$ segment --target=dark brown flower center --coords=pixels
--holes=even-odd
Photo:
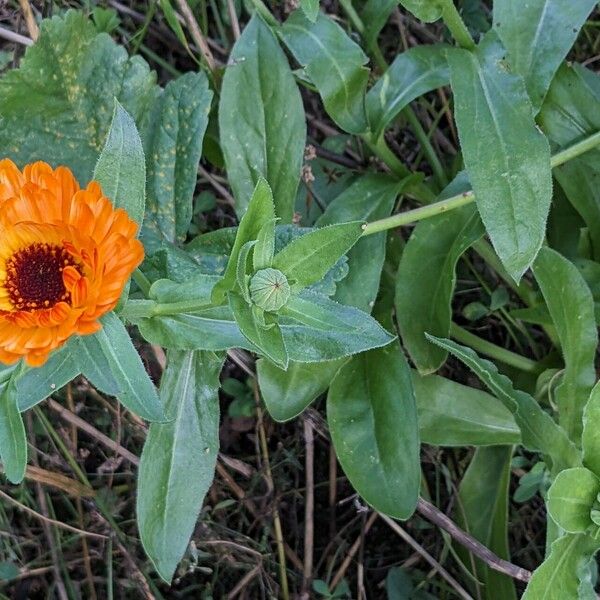
[[[70,302],[70,294],[64,286],[62,274],[63,269],[68,266],[75,266],[79,271],[79,266],[73,257],[61,246],[43,243],[35,243],[14,253],[6,263],[6,273],[5,287],[8,292],[10,301],[16,310],[27,310],[49,308],[62,301]]]

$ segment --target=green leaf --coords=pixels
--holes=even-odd
[[[0,385],[0,456],[7,479],[14,484],[20,483],[24,477],[27,460],[27,439],[17,400],[16,390],[12,376],[13,368],[3,370],[1,375],[3,379]]]
[[[243,298],[247,304],[251,304],[250,292],[248,286],[249,282],[248,269],[249,255],[256,243],[256,241],[249,241],[243,245],[238,256],[236,275],[237,286]]]
[[[590,527],[594,527],[590,514],[597,497],[600,492],[600,479],[588,469],[582,467],[563,470],[559,473],[548,491],[547,508],[552,518],[561,528],[570,533],[582,533],[587,531]]]
[[[301,289],[321,280],[325,275],[346,252],[355,244],[362,234],[362,222],[355,221],[320,228],[294,240],[274,256],[273,263],[273,268],[280,270],[286,275],[293,289]]]
[[[447,351],[429,343],[425,337],[425,332],[444,337],[449,335],[452,316],[451,304],[456,282],[456,266],[459,259],[470,246],[483,236],[484,232],[479,216],[473,206],[466,206],[420,222],[415,228],[402,254],[397,274],[395,298],[396,314],[403,343],[418,370],[423,374],[435,372],[447,359]],[[460,192],[463,185],[469,185],[464,176],[449,185],[450,196]],[[442,199],[448,195],[444,192]]]
[[[224,301],[227,291],[233,289],[236,279],[238,258],[242,248],[247,242],[256,240],[263,226],[268,223],[272,222],[275,217],[272,191],[265,179],[260,176],[244,215],[241,219],[223,278],[215,287],[213,291],[213,303],[219,303]]]
[[[414,512],[418,498],[420,485],[419,441],[415,399],[408,365],[399,344],[395,343],[383,349],[369,351],[353,358],[339,371],[331,385],[327,400],[327,418],[336,453],[341,465],[353,486],[364,499],[377,510],[396,518],[407,519]]]
[[[384,346],[395,339],[371,316],[355,308],[338,304],[328,298],[306,291],[298,296],[292,296],[281,312],[280,324],[290,360],[301,362],[318,362],[337,359],[367,350]]]
[[[259,232],[253,254],[253,267],[255,271],[271,267],[275,251],[275,225],[276,219],[264,224]]]
[[[555,396],[559,412],[559,421],[574,442],[578,444],[582,433],[582,419],[584,409],[596,380],[596,374],[594,364],[598,338],[594,312],[594,301],[588,286],[576,267],[572,263],[550,248],[542,247],[533,266],[533,272],[542,292],[557,332],[565,363],[565,368],[561,383],[556,389]]]
[[[19,410],[23,412],[31,408],[67,384],[80,374],[73,352],[78,346],[77,337],[72,337],[65,345],[51,353],[47,361],[42,366],[34,368],[25,366],[23,362],[15,377],[16,393]]]
[[[272,32],[259,16],[255,15],[250,21],[232,50],[222,84],[219,108],[219,122],[221,146],[227,168],[228,178],[236,199],[236,211],[239,217],[245,212],[255,184],[262,176],[269,182],[275,199],[277,216],[285,223],[291,222],[297,187],[299,182],[306,135],[305,116],[301,98],[286,58]]]
[[[319,396],[326,391],[336,373],[344,363],[343,359],[312,364],[290,363],[286,372],[269,361],[261,358],[256,364],[258,379],[263,399],[270,415],[275,421],[282,422],[289,421],[300,414]]]
[[[316,20],[319,13],[319,0],[300,0],[300,6],[306,17],[310,22],[314,23]]]
[[[335,21],[320,13],[315,23],[311,23],[300,10],[295,10],[280,28],[281,37],[319,92],[328,115],[346,132],[356,134],[363,133],[367,128],[364,101],[369,72],[365,66],[369,59],[362,50],[343,30]]]
[[[420,376],[415,370],[412,375],[417,406],[421,439],[424,443],[441,446],[482,446],[520,443],[521,438],[520,431],[510,411],[494,397],[481,390],[469,387],[435,375]]]
[[[150,115],[150,121],[145,134],[145,147],[147,158],[148,184],[147,191],[147,211],[152,217],[147,224],[156,223],[160,232],[170,241],[184,240],[192,218],[193,208],[193,195],[197,179],[197,172],[213,94],[209,89],[205,73],[188,73],[170,82],[155,102]]]
[[[185,553],[189,539],[193,532],[203,500],[213,480],[219,445],[219,376],[224,358],[209,352],[185,352],[169,351],[168,365],[163,375],[160,392],[165,409],[171,420],[167,423],[155,423],[150,426],[141,457],[139,469],[137,501],[137,520],[142,544],[162,579],[170,583],[178,563]]]
[[[75,354],[75,359],[83,375],[105,393],[116,396],[125,407],[148,421],[165,421],[165,416],[162,404],[155,387],[145,369],[124,325],[114,313],[110,312],[101,319],[102,329],[94,335],[78,337],[78,350]]]
[[[144,154],[140,137],[133,119],[115,99],[113,118],[106,141],[95,168],[93,178],[100,183],[104,195],[110,199],[115,207],[125,209],[130,217],[140,226],[144,217],[146,172]]]
[[[170,28],[175,34],[179,42],[185,47],[188,52],[190,51],[186,37],[181,24],[178,19],[175,11],[170,1],[171,0],[159,0],[158,3]]]
[[[368,173],[359,178],[343,192],[335,197],[316,224],[320,226],[357,220],[365,222],[379,219],[389,216],[397,198],[404,188],[406,180],[400,182],[395,178],[384,174]],[[356,307],[370,313],[378,293],[385,254],[386,233],[382,233],[360,238],[347,253],[349,270],[348,275],[338,283],[335,298],[340,303]]]
[[[511,446],[492,446],[477,449],[461,482],[459,490],[459,500],[456,512],[458,524],[465,530],[501,558],[510,561],[507,530],[508,522],[508,500],[511,459],[513,450]],[[462,546],[457,546],[457,550],[465,565],[469,566],[476,581],[480,581],[484,586],[474,596],[485,600],[516,600],[514,581],[509,577],[493,570],[475,556],[471,556]]]
[[[92,22],[81,12],[70,11],[64,16],[42,21],[40,39],[26,52],[19,69],[8,71],[0,80],[0,145],[3,149],[3,155],[11,158],[19,164],[41,160],[49,161],[55,166],[62,164],[69,166],[81,184],[89,181],[107,134],[113,113],[115,97],[129,114],[138,122],[144,117],[156,93],[155,74],[151,73],[145,61],[137,56],[129,59],[124,49],[116,44],[106,33],[98,34]]]
[[[597,4],[597,0],[579,0],[575,2],[564,2],[560,0],[533,0],[525,3],[519,0],[496,0],[493,5],[494,13],[494,26],[508,53],[509,62],[516,73],[522,76],[525,81],[529,96],[537,112],[543,101],[554,75],[576,39],[589,14]]]
[[[589,567],[598,548],[598,542],[583,534],[566,534],[559,538],[552,544],[550,553],[541,566],[536,569],[521,600],[563,600],[581,598],[590,599],[589,591],[594,590],[586,580],[589,575]],[[591,599],[596,596],[592,592]],[[587,584],[582,590],[582,584]],[[582,594],[585,589],[586,595]]]
[[[549,143],[535,125],[532,107],[521,77],[509,71],[504,60],[505,51],[494,32],[489,32],[474,52],[458,49],[448,52],[452,87],[455,99],[455,114],[465,163],[475,194],[478,210],[495,249],[510,275],[517,281],[534,260],[543,241],[552,192]]]
[[[254,306],[250,307],[243,298],[237,294],[231,292],[228,296],[229,300],[229,304],[235,319],[242,333],[250,342],[256,346],[261,353],[283,369],[287,369],[288,357],[281,330],[274,317],[268,313],[264,313],[266,325],[257,322],[255,315]]]
[[[366,95],[366,111],[372,135],[376,140],[408,104],[420,96],[435,89],[448,85],[450,76],[446,54],[450,46],[439,44],[414,47],[398,55],[387,70]]]
[[[444,0],[399,0],[402,5],[419,19],[427,23],[436,21],[442,17]]]
[[[359,8],[361,20],[364,24],[364,32],[361,34],[365,42],[367,48],[371,48],[376,44],[379,34],[387,22],[390,16],[398,4],[398,0],[368,0]]]
[[[446,339],[442,339],[427,335],[428,339],[449,351],[473,371],[489,389],[505,406],[514,416],[515,420],[521,431],[523,446],[532,451],[538,451],[546,455],[553,472],[558,473],[561,469],[580,466],[581,460],[578,450],[568,438],[565,431],[558,425],[551,418],[530,395],[522,391],[514,389],[512,384],[507,377],[499,373],[495,365],[489,361],[482,359],[471,349]]]
[[[600,381],[593,388],[589,399],[584,411],[582,440],[583,458],[583,464],[600,478]]]

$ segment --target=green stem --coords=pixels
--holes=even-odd
[[[148,279],[142,272],[139,268],[133,272],[132,277],[135,282],[143,293],[145,297],[148,297],[151,286],[151,282]]]
[[[445,0],[443,8],[442,17],[445,23],[453,37],[460,46],[468,50],[474,49],[476,45],[464,22],[454,4],[454,0]]]
[[[512,352],[506,349],[496,345],[473,334],[452,322],[450,332],[450,336],[459,342],[467,345],[477,352],[525,372],[532,373],[538,373],[540,369],[536,362],[528,358]]]
[[[438,202],[411,210],[396,214],[386,218],[366,224],[363,228],[363,236],[371,235],[383,231],[429,218],[449,211],[471,203],[474,199],[473,191],[469,191]]]
[[[352,4],[351,0],[338,0],[341,6],[348,16],[354,27],[361,36],[364,34],[365,28],[364,24],[362,20],[356,11]]]
[[[469,191],[444,200],[439,201],[427,206],[397,214],[365,225],[363,235],[369,235],[432,217],[468,204],[476,200],[473,191]],[[551,164],[552,168],[559,166],[572,159],[600,145],[600,131],[561,151],[551,157]]]

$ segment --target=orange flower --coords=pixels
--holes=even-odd
[[[11,364],[23,356],[28,365],[39,366],[46,361],[50,352],[61,345],[73,334],[86,335],[98,331],[101,327],[98,318],[115,307],[130,275],[143,259],[143,246],[135,237],[138,228],[123,209],[115,209],[103,194],[99,184],[93,181],[82,191],[69,168],[59,167],[54,170],[46,163],[39,162],[28,165],[21,172],[11,160],[0,160],[0,362]]]

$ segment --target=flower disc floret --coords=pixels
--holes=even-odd
[[[256,272],[252,278],[249,287],[251,300],[259,307],[268,312],[275,312],[284,306],[290,298],[290,287],[286,277],[281,271],[271,268],[266,268]]]
[[[61,346],[70,336],[92,334],[100,329],[100,317],[115,307],[130,275],[143,259],[143,246],[136,238],[138,227],[123,209],[115,209],[97,182],[92,182],[83,190],[67,167],[51,168],[47,163],[39,162],[28,165],[21,172],[11,160],[0,160],[0,362],[10,364],[23,357],[30,366],[43,365],[51,351]]]

